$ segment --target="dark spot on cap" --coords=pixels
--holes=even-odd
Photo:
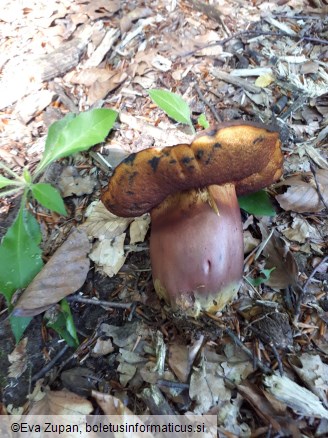
[[[169,162],[169,164],[173,164],[177,163],[177,160],[173,159],[172,158]]]
[[[264,138],[263,136],[260,136],[256,138],[253,142],[254,145],[258,143],[259,143],[263,142]]]
[[[168,156],[170,155],[170,151],[166,150],[164,150],[163,153],[163,155],[167,157]]]
[[[213,146],[214,149],[219,148],[223,147],[222,146],[219,142],[216,142]]]
[[[183,164],[189,164],[190,162],[191,161],[195,159],[192,157],[183,157],[181,161]]]
[[[132,185],[133,183],[134,178],[138,175],[138,172],[136,171],[134,172],[130,174],[129,173],[128,180],[129,184]]]
[[[204,154],[204,150],[202,149],[198,149],[195,155],[196,159],[201,160]]]
[[[134,162],[136,155],[136,153],[133,153],[131,154],[127,157],[125,158],[123,162],[126,164],[128,164],[132,166]]]
[[[150,160],[148,162],[152,168],[154,172],[156,172],[159,162],[161,158],[162,157],[155,157],[157,156],[154,157]]]
[[[130,196],[133,196],[135,193],[136,192],[130,191],[125,192]]]

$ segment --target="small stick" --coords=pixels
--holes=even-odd
[[[197,84],[194,85],[194,86],[197,93],[200,99],[201,100],[207,105],[213,114],[217,122],[222,122],[222,120],[215,108],[205,97]]]
[[[317,178],[316,171],[311,162],[310,164],[310,168],[314,178],[318,195],[326,210],[328,213],[328,206],[322,194]]]
[[[303,287],[303,290],[304,292],[307,288],[309,283],[317,271],[320,267],[322,265],[327,261],[328,261],[328,256],[327,256],[323,258],[315,267],[306,281]]]
[[[264,364],[246,347],[244,345],[240,340],[233,332],[230,328],[226,328],[224,331],[236,344],[245,354],[253,360],[256,366],[260,368],[263,372],[267,374],[271,374],[272,370]]]
[[[76,296],[72,296],[70,297],[66,297],[67,301],[72,302],[79,302],[88,304],[99,305],[112,308],[117,308],[130,309],[133,304],[134,303],[127,303],[129,304],[113,302],[101,300],[97,300]]]
[[[44,376],[54,367],[56,362],[63,356],[69,347],[67,344],[57,353],[57,354],[50,362],[32,377],[31,381],[34,383],[38,380]]]

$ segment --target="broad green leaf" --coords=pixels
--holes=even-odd
[[[76,114],[70,113],[69,113],[62,119],[55,122],[49,127],[45,145],[45,151],[44,155],[51,152],[51,149],[57,144],[58,138],[61,133],[70,121],[72,121],[76,116]]]
[[[37,220],[22,206],[14,222],[7,231],[0,246],[0,293],[4,295],[9,305],[14,292],[19,288],[23,288],[27,286],[34,277],[41,269],[43,265],[41,254],[41,250],[38,246],[41,240],[41,234]]]
[[[206,115],[202,113],[198,118],[197,121],[197,123],[205,129],[209,128],[209,122],[207,120]]]
[[[92,146],[101,142],[105,139],[114,124],[118,114],[116,111],[109,109],[94,109],[80,114],[74,118],[70,118],[61,124],[57,122],[55,128],[50,127],[43,157],[38,167],[38,172],[44,169],[47,165],[56,160],[88,149]]]
[[[265,276],[263,277],[259,277],[254,279],[252,278],[247,277],[248,281],[255,287],[259,286],[260,284],[264,283],[270,279],[271,273],[274,269],[277,269],[274,267],[270,269],[263,269],[259,272]]]
[[[73,347],[77,347],[79,344],[75,327],[69,305],[66,299],[63,299],[60,304],[60,309],[55,320],[47,322],[47,327],[49,327],[56,331],[66,342],[69,346]]]
[[[33,195],[38,202],[47,209],[52,210],[62,215],[66,216],[67,214],[63,200],[58,190],[49,184],[43,183],[38,183],[31,186],[31,190]]]
[[[22,317],[10,316],[9,321],[10,319],[10,323],[15,339],[16,343],[18,343],[22,337],[27,327],[30,323],[33,318],[31,317]]]
[[[154,103],[160,107],[168,116],[172,118],[176,121],[182,123],[192,126],[190,109],[188,104],[181,96],[171,92],[165,90],[159,89],[148,90],[150,96]]]
[[[262,216],[274,216],[276,213],[266,191],[262,190],[255,193],[248,195],[238,197],[239,207],[251,214]]]
[[[17,181],[11,180],[1,175],[0,176],[0,189],[1,189],[7,186],[13,185],[17,185]]]

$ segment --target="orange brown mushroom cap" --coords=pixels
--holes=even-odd
[[[224,123],[212,129],[201,132],[190,145],[182,144],[161,149],[153,148],[143,150],[128,157],[116,168],[106,190],[101,197],[107,209],[118,216],[127,217],[135,217],[150,211],[171,194],[197,188],[203,188],[210,185],[235,184],[237,196],[256,191],[271,184],[282,176],[282,160],[281,145],[278,132],[270,127],[257,123],[232,121]]]

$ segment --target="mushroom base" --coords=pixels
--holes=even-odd
[[[228,184],[223,186],[211,186],[203,190],[193,190],[170,196],[158,207],[151,212],[152,226],[150,241],[150,251],[153,279],[156,293],[175,309],[196,317],[203,310],[212,313],[219,311],[237,295],[243,272],[243,240],[241,216],[234,185]]]

